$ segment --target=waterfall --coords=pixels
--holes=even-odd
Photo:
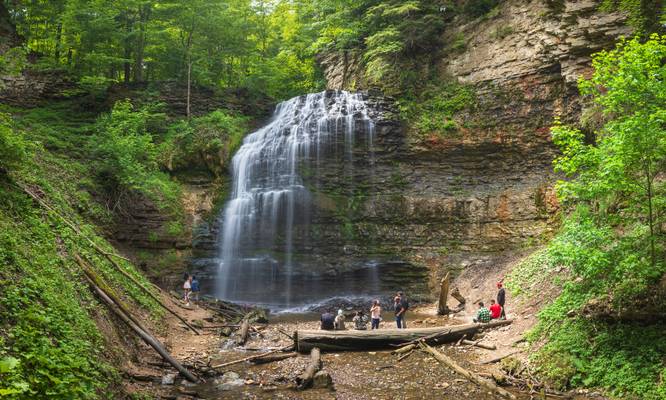
[[[318,188],[306,187],[305,173],[316,176],[309,182],[315,182],[323,163],[330,162],[332,153],[336,162],[344,162],[345,179],[353,183],[354,151],[361,143],[365,148],[363,157],[372,157],[374,126],[362,94],[342,91],[328,91],[296,97],[279,104],[268,124],[247,136],[232,160],[233,180],[230,197],[221,216],[222,229],[217,287],[217,297],[228,300],[261,303],[286,307],[302,303],[304,293],[309,292],[315,297],[325,295],[322,286],[306,283],[308,264],[294,259],[295,249],[307,249],[313,194]],[[310,249],[314,254],[318,249]]]

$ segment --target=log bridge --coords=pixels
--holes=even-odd
[[[308,353],[316,347],[323,351],[359,351],[383,349],[392,349],[398,346],[417,342],[422,340],[429,344],[441,344],[455,342],[464,336],[471,337],[475,334],[484,330],[511,324],[513,320],[501,320],[488,323],[477,323],[471,324],[409,329],[352,330],[337,331],[315,330],[298,330],[294,332],[294,348],[301,353]]]

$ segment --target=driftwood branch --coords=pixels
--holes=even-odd
[[[297,379],[298,387],[299,391],[305,389],[311,386],[314,378],[314,375],[320,370],[322,365],[321,360],[320,350],[316,347],[311,349],[310,356],[310,362],[303,374],[301,374]]]
[[[471,381],[507,399],[516,400],[515,396],[504,389],[499,387],[492,382],[481,377],[475,373],[464,368],[459,365],[449,357],[424,343],[419,344],[423,350],[431,354],[435,359]]]
[[[491,350],[496,350],[496,346],[482,343],[479,341],[462,340],[462,344],[479,347],[480,348]]]
[[[253,364],[264,364],[282,360],[295,357],[299,354],[295,352],[280,354],[276,354],[265,356],[247,360]]]

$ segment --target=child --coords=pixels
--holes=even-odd
[[[190,304],[190,300],[191,286],[192,277],[188,275],[188,276],[183,285],[184,297],[184,302],[185,300],[187,306],[191,305]]]

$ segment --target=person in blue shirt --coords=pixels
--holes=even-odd
[[[194,299],[195,303],[199,301],[200,285],[200,283],[199,282],[195,276],[192,277],[191,285],[191,289]]]

